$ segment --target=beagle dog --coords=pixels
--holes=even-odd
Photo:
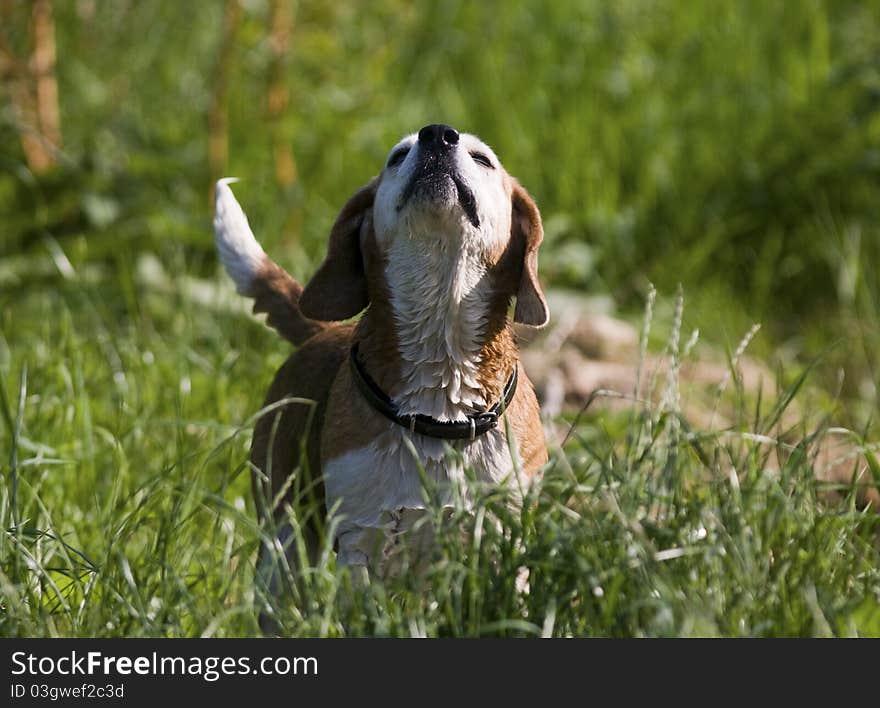
[[[264,402],[270,409],[255,425],[251,453],[253,490],[261,516],[278,524],[277,551],[283,550],[293,568],[297,560],[287,520],[298,496],[324,502],[315,506],[331,514],[338,563],[367,574],[388,572],[391,551],[415,524],[426,504],[425,489],[429,485],[445,505],[465,493],[465,469],[476,482],[521,489],[549,458],[532,385],[520,365],[511,322],[540,328],[548,321],[548,308],[537,277],[537,253],[544,234],[538,209],[526,190],[506,172],[491,149],[473,135],[461,134],[448,125],[432,124],[402,139],[391,151],[381,172],[349,198],[332,227],[326,257],[305,288],[264,254],[225,178],[217,184],[214,226],[219,255],[241,294],[255,299],[254,311],[268,314],[267,323],[298,348],[278,370]],[[311,554],[316,551],[322,519],[297,519]],[[343,322],[363,313],[355,323]]]

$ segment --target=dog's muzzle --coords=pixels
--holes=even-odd
[[[443,124],[432,124],[420,129],[416,146],[418,159],[409,182],[404,189],[397,207],[400,212],[413,198],[433,202],[446,202],[455,199],[472,225],[478,229],[480,224],[474,194],[461,178],[455,167],[454,155],[459,141],[459,133],[451,127]]]

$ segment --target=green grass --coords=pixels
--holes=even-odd
[[[375,172],[395,140],[429,122],[444,121],[485,138],[538,201],[547,231],[540,266],[545,284],[607,297],[625,317],[638,321],[653,282],[661,291],[651,318],[650,351],[687,362],[704,350],[685,345],[695,328],[711,349],[732,352],[755,321],[763,327],[748,349],[779,373],[758,398],[733,379],[719,398],[724,427],[679,418],[692,389],[665,378],[655,381],[661,403],[617,413],[586,411],[517,515],[491,494],[453,524],[471,531],[444,533],[423,589],[411,575],[352,597],[329,555],[303,579],[305,596],[276,610],[285,632],[298,635],[825,635],[880,635],[877,519],[859,509],[847,488],[838,503],[820,503],[813,441],[828,427],[847,426],[856,445],[875,455],[880,380],[880,198],[880,4],[861,0],[658,2],[651,0],[476,3],[456,0],[297,3],[290,47],[278,70],[291,94],[287,112],[273,123],[266,116],[269,1],[248,0],[231,50],[229,81],[229,161],[220,171],[243,178],[236,189],[262,244],[298,278],[305,279],[324,253],[329,226],[346,198]],[[0,636],[237,636],[257,633],[252,564],[268,530],[256,526],[246,461],[253,419],[286,346],[247,313],[219,272],[211,238],[208,128],[224,3],[54,2],[63,144],[56,170],[34,175],[27,166],[18,136],[30,128],[8,100],[10,83],[0,90]],[[19,3],[0,27],[2,44],[18,57],[28,53],[28,4]],[[291,146],[299,177],[286,186],[273,178],[272,141]],[[520,567],[530,568],[528,595],[512,587]],[[673,294],[680,283],[689,301],[683,315]]]
[[[354,593],[327,548],[317,567],[306,570],[299,599],[275,608],[283,633],[297,636],[408,635],[449,636],[521,635],[586,636],[774,636],[877,635],[880,631],[880,570],[877,566],[877,515],[859,511],[848,493],[839,504],[821,505],[806,439],[822,431],[822,423],[801,433],[779,430],[780,409],[796,399],[801,381],[743,410],[743,417],[724,430],[694,430],[679,416],[674,378],[656,382],[667,394],[660,405],[577,422],[563,450],[555,449],[542,482],[529,492],[521,511],[512,511],[502,492],[480,493],[473,512],[458,511],[443,529],[433,562],[423,577],[413,573]],[[74,280],[56,290],[30,293],[16,306],[16,317],[31,323],[21,333],[7,315],[3,320],[3,439],[12,443],[0,495],[0,515],[3,600],[0,633],[7,636],[236,636],[256,634],[253,570],[256,550],[271,532],[256,525],[245,463],[249,434],[264,386],[287,346],[242,312],[209,312],[178,289],[159,296],[139,292],[137,316],[116,319],[106,288],[82,286]],[[667,354],[680,361],[678,323],[670,333]],[[529,568],[529,593],[518,592],[514,582],[521,568]],[[724,404],[735,408],[740,396],[733,384]],[[19,334],[10,351],[10,332]]]

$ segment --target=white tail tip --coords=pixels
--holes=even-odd
[[[254,236],[245,214],[228,185],[239,180],[233,177],[220,179],[216,184],[214,225],[215,241],[221,260],[240,294],[249,295],[253,281],[263,265],[266,255]]]

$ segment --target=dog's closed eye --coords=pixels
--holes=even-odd
[[[407,155],[410,149],[409,147],[404,147],[395,151],[389,158],[387,164],[388,168],[395,167],[401,164]]]
[[[490,169],[494,169],[494,166],[491,161],[489,157],[482,153],[477,151],[471,151],[469,154],[475,162],[485,167]]]

